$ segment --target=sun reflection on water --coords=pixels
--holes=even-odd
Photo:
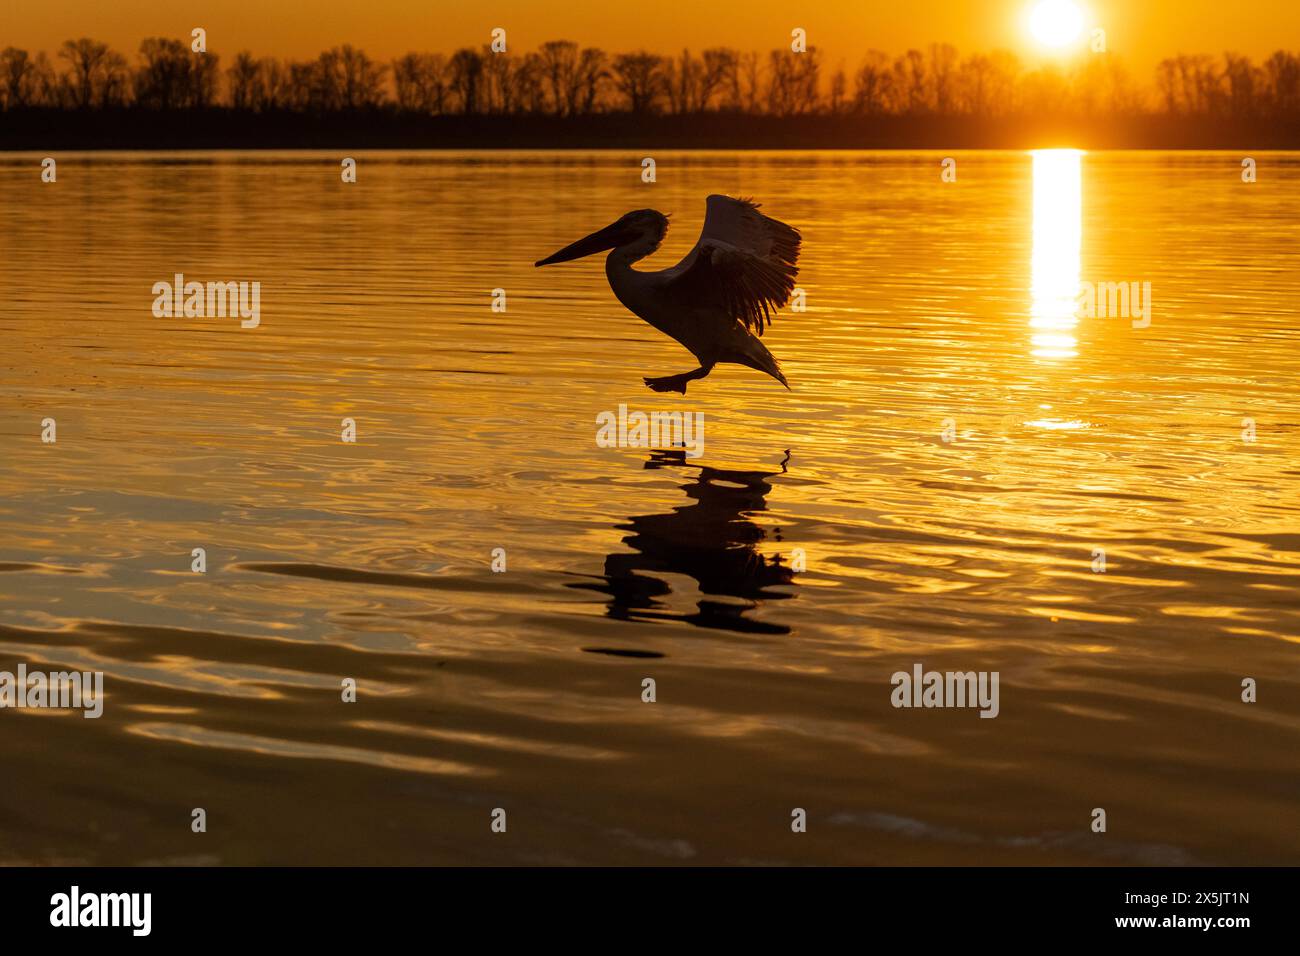
[[[1037,358],[1051,360],[1070,358],[1077,354],[1077,341],[1073,331],[1078,322],[1076,312],[1080,273],[1082,191],[1081,184],[1081,151],[1073,149],[1032,150],[1033,166],[1033,241],[1031,265],[1031,352]]]

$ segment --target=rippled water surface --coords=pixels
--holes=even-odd
[[[1300,567],[1299,156],[1258,153],[1259,182],[1243,185],[1236,154],[957,153],[957,182],[941,182],[939,153],[659,153],[656,184],[640,182],[640,153],[360,153],[358,183],[343,185],[334,153],[60,155],[57,184],[40,183],[40,155],[0,157],[0,670],[77,667],[106,673],[105,715],[0,709],[0,862],[183,863],[1300,863]],[[750,196],[803,232],[806,313],[783,312],[765,337],[793,387],[726,365],[682,396],[648,392],[640,378],[688,370],[693,360],[614,301],[598,258],[535,270],[532,262],[636,207],[674,214],[666,244],[645,266],[666,267],[693,245],[711,192]],[[1000,715],[891,707],[891,674],[924,668],[1000,672]],[[152,285],[180,273],[193,280],[260,280],[262,320],[154,318]],[[596,416],[619,408],[703,412],[705,452],[596,446]],[[1072,315],[1078,281],[1151,283],[1151,321]],[[208,811],[208,833],[190,833],[193,807]],[[794,807],[808,810],[808,833],[790,832]],[[508,833],[489,831],[493,808],[508,811]],[[1258,682],[1258,703],[1241,701],[1243,678]],[[1088,828],[1096,807],[1108,811],[1106,834]],[[343,679],[358,681],[358,702],[341,702]],[[57,443],[42,443],[42,419],[56,419]],[[357,443],[340,441],[342,419],[356,421]],[[207,573],[190,570],[196,547],[207,549]]]

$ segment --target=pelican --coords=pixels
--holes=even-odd
[[[732,362],[764,372],[790,388],[778,362],[759,339],[776,310],[787,303],[793,289],[801,238],[797,229],[762,214],[752,201],[713,194],[707,198],[705,222],[697,245],[675,266],[659,271],[637,271],[632,265],[657,250],[668,230],[668,217],[652,208],[628,212],[617,221],[535,263],[537,267],[573,260],[607,250],[606,275],[614,294],[626,308],[658,330],[676,340],[695,356],[700,367],[683,374],[643,378],[652,391],[685,393],[688,382],[706,377],[718,362]]]

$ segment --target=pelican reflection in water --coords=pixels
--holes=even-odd
[[[635,550],[607,555],[601,583],[569,585],[610,595],[608,615],[617,619],[647,621],[684,621],[696,626],[751,633],[786,634],[790,628],[781,625],[751,620],[744,616],[760,599],[785,599],[792,595],[766,590],[773,585],[790,584],[795,574],[777,555],[769,558],[756,548],[767,533],[746,515],[766,510],[766,496],[772,489],[768,479],[787,470],[783,461],[780,472],[699,467],[699,474],[683,488],[691,502],[664,514],[635,516],[617,527],[630,533],[622,542]],[[666,609],[659,599],[671,593],[671,586],[659,574],[683,574],[695,579],[703,596],[694,613],[676,614]],[[646,463],[645,468],[682,467],[686,461],[681,451],[655,451]],[[710,595],[742,598],[748,605],[709,599]]]
[[[700,239],[676,267],[653,272],[633,270],[632,264],[656,251],[667,232],[668,217],[651,208],[629,212],[612,224],[535,263],[538,267],[568,261],[611,249],[605,271],[614,294],[629,310],[691,351],[700,364],[696,370],[676,375],[644,378],[645,384],[655,391],[685,393],[688,382],[707,376],[718,362],[736,363],[764,372],[790,388],[778,362],[759,339],[775,311],[788,302],[794,286],[801,239],[797,230],[759,212],[756,203],[720,195],[710,195],[706,202],[706,215]]]

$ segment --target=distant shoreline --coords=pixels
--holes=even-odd
[[[574,117],[539,115],[427,115],[382,108],[360,112],[306,113],[293,111],[245,112],[222,107],[168,111],[126,107],[83,111],[44,108],[7,111],[0,122],[0,151],[256,149],[709,149],[1033,149],[1047,144],[1090,149],[1202,149],[1269,150],[1300,149],[1300,124],[1263,119],[1227,120],[1220,118],[1142,114],[1105,117],[1011,117],[820,114],[786,117],[719,112],[679,115],[644,115],[610,112]]]

